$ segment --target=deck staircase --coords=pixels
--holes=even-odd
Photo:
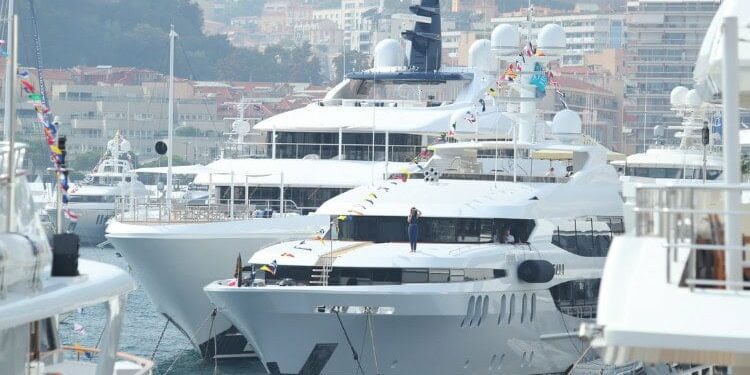
[[[339,257],[359,247],[370,244],[370,242],[359,242],[344,246],[321,255],[318,259],[313,267],[310,281],[310,285],[318,285],[327,286],[328,284],[330,271],[335,260]]]

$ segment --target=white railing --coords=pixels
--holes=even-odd
[[[130,223],[202,223],[250,219],[255,218],[268,218],[278,215],[280,203],[278,199],[250,199],[242,202],[225,200],[221,203],[191,204],[175,201],[168,205],[163,199],[151,198],[138,198],[120,197],[116,202],[115,219],[121,222]],[[284,215],[296,215],[306,210],[313,210],[313,208],[299,207],[293,200],[284,200]]]
[[[688,186],[638,186],[636,192],[636,235],[664,238],[667,250],[666,271],[667,282],[692,288],[725,288],[732,286],[750,288],[750,282],[746,281],[745,272],[750,277],[750,248],[747,244],[750,240],[750,205],[741,205],[730,210],[724,208],[725,193],[730,192],[750,196],[750,185],[746,184],[730,185],[717,183]],[[732,216],[741,221],[741,237],[739,246],[729,246],[724,244],[724,231],[726,220]],[[741,252],[741,267],[726,267],[727,255],[733,252]]]

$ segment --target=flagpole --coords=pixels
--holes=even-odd
[[[167,180],[166,194],[167,210],[171,216],[171,203],[173,186],[172,185],[173,174],[172,173],[173,160],[174,116],[174,49],[175,39],[178,35],[174,30],[174,26],[170,24],[170,31],[169,35],[170,43],[169,72],[168,119],[168,157]]]
[[[10,70],[6,70],[6,92],[11,93],[5,97],[5,117],[10,118],[5,124],[5,129],[7,130],[6,137],[9,146],[8,161],[8,190],[7,194],[8,204],[7,224],[6,228],[8,233],[14,231],[15,211],[15,189],[14,187],[16,176],[15,164],[17,163],[15,155],[15,133],[14,118],[15,110],[14,89],[16,85],[15,74],[17,66],[17,18],[15,14],[10,13],[8,23],[8,34],[13,36],[9,40],[8,59],[10,62]],[[9,10],[12,10],[12,5],[9,6]],[[14,1],[10,0],[10,5]],[[7,78],[10,74],[10,79]]]
[[[3,117],[4,131],[4,140],[8,141],[11,127],[12,112],[10,110],[11,103],[13,94],[13,90],[15,86],[12,82],[14,77],[13,62],[14,55],[12,55],[12,49],[15,43],[13,42],[14,36],[13,24],[14,6],[15,0],[8,0],[8,10],[6,18],[7,22],[7,33],[6,48],[8,56],[6,57],[5,68],[5,72],[4,105],[5,112]]]

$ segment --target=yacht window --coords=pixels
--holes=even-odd
[[[574,316],[580,318],[595,318],[599,291],[600,279],[582,279],[569,281],[556,285],[550,288],[551,295],[558,310],[564,314]]]
[[[343,267],[334,267],[329,274],[329,285],[393,285],[411,283],[435,283],[458,282],[495,279],[506,277],[508,272],[503,269],[492,269],[486,268],[478,269],[417,268]],[[299,285],[309,285],[311,280],[319,280],[320,271],[318,266],[278,266],[276,274],[272,275],[258,270],[264,265],[256,264],[243,269],[243,271],[256,274],[254,278],[264,278],[267,284],[275,284],[289,278]],[[455,277],[454,275],[466,273],[466,277]]]
[[[567,220],[559,222],[553,233],[552,242],[555,245],[565,250],[580,256],[591,257],[603,257],[607,255],[612,239],[613,235],[619,234],[623,233],[622,217],[604,217],[602,218],[581,218],[573,220]]]
[[[626,175],[630,176],[654,178],[687,179],[702,179],[702,169],[698,168],[697,169],[691,168],[664,168],[642,167],[626,167]],[[713,180],[719,177],[721,170],[707,170],[706,176],[708,180]]]
[[[421,217],[419,221],[419,243],[477,243],[502,242],[505,231],[509,229],[514,237],[516,243],[527,241],[534,227],[534,221],[526,219],[486,219],[464,218],[439,218]],[[379,243],[408,241],[406,216],[349,216],[344,220],[338,220],[338,215],[330,218],[338,223],[338,239],[349,241],[369,241]]]
[[[428,273],[427,269],[403,269],[402,274],[402,283],[427,283],[429,279],[428,278]]]

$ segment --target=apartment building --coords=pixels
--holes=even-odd
[[[641,152],[654,141],[653,127],[661,124],[665,129],[670,125],[676,125],[680,121],[671,110],[669,100],[671,90],[678,85],[689,87],[693,86],[693,70],[696,58],[706,31],[715,12],[720,4],[720,0],[637,0],[628,2],[626,18],[628,29],[626,33],[625,67],[624,136],[628,152]],[[667,139],[671,139],[671,134],[667,134]]]

